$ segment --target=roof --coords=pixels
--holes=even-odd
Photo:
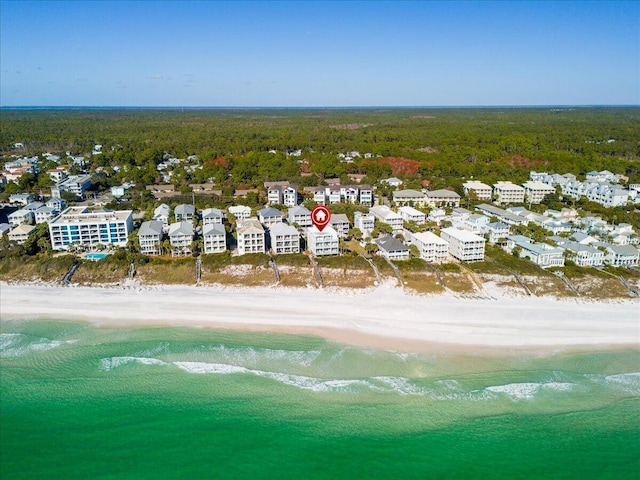
[[[337,232],[336,231],[333,227],[329,226],[326,226],[321,232],[316,226],[312,226],[307,228],[307,236],[312,235],[312,236],[329,235],[336,237],[338,236]]]
[[[290,208],[288,211],[289,215],[305,215],[310,214],[310,212],[306,207],[302,206],[297,206]]]
[[[35,229],[35,227],[31,225],[23,224],[16,227],[9,232],[9,235],[22,235],[26,234],[28,235],[31,231]]]
[[[268,207],[258,211],[259,215],[264,218],[269,217],[282,217],[283,213],[276,209],[272,207]]]
[[[621,255],[639,255],[640,252],[634,247],[630,245],[609,245],[605,248],[612,251],[616,254]]]
[[[421,192],[415,190],[409,189],[405,189],[403,190],[398,190],[393,192],[393,198],[418,198],[422,199],[426,196]]]
[[[350,223],[346,214],[332,214],[330,220],[330,224],[346,223]]]
[[[425,213],[418,210],[412,207],[408,206],[398,207],[398,211],[401,212],[405,213],[409,215],[418,216],[425,216]]]
[[[427,244],[433,243],[443,245],[448,245],[448,242],[432,232],[427,231],[427,232],[412,233],[412,237],[421,242]]]
[[[189,221],[183,221],[174,223],[169,226],[169,235],[171,236],[179,234],[182,235],[193,235],[193,223]]]
[[[428,191],[427,194],[428,197],[433,198],[443,197],[450,198],[455,198],[459,199],[460,195],[453,191],[445,189],[440,189],[438,190],[432,191]]]
[[[175,215],[195,214],[195,206],[190,204],[183,204],[176,206],[175,211],[174,210]]]
[[[222,218],[224,217],[223,213],[220,209],[214,208],[207,208],[201,212],[202,218]]]
[[[219,224],[208,224],[203,226],[203,236],[218,235],[222,235],[226,236],[226,231],[223,225]]]
[[[461,241],[465,241],[467,242],[471,241],[476,242],[480,241],[485,242],[485,239],[467,230],[463,230],[453,227],[449,227],[441,230],[441,233],[445,233]]]
[[[487,226],[488,227],[495,230],[499,229],[503,229],[507,228],[508,230],[509,226],[508,225],[502,222],[491,222],[493,223],[488,223]]]
[[[403,243],[399,240],[394,237],[390,236],[387,236],[378,238],[374,241],[380,248],[388,252],[395,251],[407,251],[409,250],[408,246]]]
[[[270,231],[272,237],[276,236],[285,235],[299,235],[298,230],[294,227],[284,223],[280,222],[271,226]]]
[[[240,234],[261,233],[264,234],[264,229],[261,223],[255,218],[251,218],[249,219],[243,220],[238,223],[237,229],[237,233]]]
[[[142,223],[139,230],[138,235],[141,236],[154,236],[162,234],[163,223],[155,220],[150,220],[152,221],[147,221]]]

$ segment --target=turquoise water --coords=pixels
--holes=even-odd
[[[101,329],[81,323],[50,321],[5,321],[0,322],[0,478],[344,478],[637,478],[640,471],[640,353],[633,351],[498,357],[435,353],[407,354],[351,347],[312,337],[181,328]]]

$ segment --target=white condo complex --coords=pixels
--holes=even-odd
[[[480,261],[484,260],[485,243],[485,239],[469,231],[460,229],[453,227],[445,228],[440,231],[440,237],[449,243],[449,253],[455,258],[462,261]]]
[[[129,233],[133,230],[132,210],[123,211],[91,212],[85,207],[69,207],[49,223],[49,228],[53,250],[65,250],[72,244],[88,245],[105,244],[126,247]]]

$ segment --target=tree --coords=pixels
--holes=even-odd
[[[409,247],[409,251],[412,256],[417,258],[420,257],[420,251],[418,247],[414,244],[411,244]]]
[[[358,239],[358,240],[362,238],[364,236],[363,235],[362,231],[358,228],[354,228],[356,227],[352,228],[348,231],[348,236],[352,238]]]

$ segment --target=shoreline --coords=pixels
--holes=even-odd
[[[466,298],[450,294],[416,295],[385,285],[357,291],[345,289],[325,290],[284,287],[181,286],[169,285],[132,289],[98,286],[70,288],[52,285],[14,284],[0,282],[0,316],[1,320],[36,319],[51,319],[84,321],[103,328],[178,327],[213,328],[239,331],[280,333],[316,336],[348,345],[406,352],[432,351],[498,355],[515,353],[550,354],[561,351],[640,349],[640,302],[632,300],[606,301],[562,300],[549,297],[511,297],[492,290],[489,298]]]

